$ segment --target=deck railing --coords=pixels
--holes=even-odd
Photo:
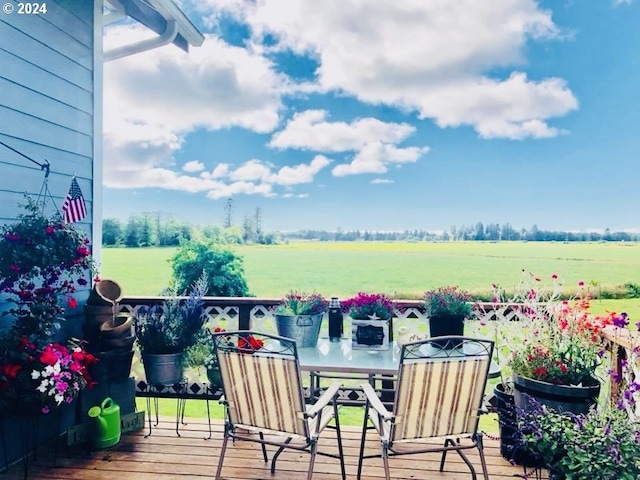
[[[267,333],[278,334],[273,312],[281,300],[274,298],[240,297],[205,297],[204,304],[207,317],[206,326],[213,330],[216,326],[229,330],[255,329]],[[627,361],[638,356],[631,353],[640,348],[640,337],[625,329],[610,326],[603,330],[602,335],[607,352],[602,371],[606,374],[611,370],[621,379],[621,383],[612,382],[606,391],[611,393],[609,400],[615,401],[621,390],[622,386],[640,378],[640,364]],[[405,326],[416,338],[428,335],[428,321],[419,300],[400,300],[396,302],[397,308],[392,324],[395,337],[400,326]],[[477,313],[476,318],[480,324],[496,321],[510,322],[518,320],[518,310],[507,304],[483,304],[480,309],[475,309]],[[119,305],[119,312],[135,314],[140,307],[163,303],[164,297],[132,297],[124,297]],[[197,376],[197,372],[188,372],[186,391],[191,395],[206,395],[206,379]],[[138,356],[135,354],[132,369],[132,375],[136,380],[137,392],[143,394],[149,390],[144,380],[144,370]],[[636,418],[640,418],[640,400],[628,413]],[[350,319],[345,315],[344,332],[350,332]],[[323,321],[320,336],[327,336],[327,321]],[[167,394],[172,394],[167,388]]]

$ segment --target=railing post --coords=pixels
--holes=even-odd
[[[248,304],[239,304],[238,307],[239,316],[238,320],[239,330],[251,330],[251,311],[254,305]]]

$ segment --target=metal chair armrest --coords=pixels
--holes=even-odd
[[[375,391],[373,387],[368,383],[364,383],[360,385],[365,394],[371,408],[373,408],[384,421],[391,421],[393,418],[393,414],[387,410],[380,400]]]
[[[324,392],[312,406],[306,411],[305,416],[309,418],[313,418],[337,395],[338,391],[343,385],[339,382],[333,382]]]

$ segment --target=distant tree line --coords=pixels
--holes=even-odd
[[[515,229],[508,223],[500,225],[496,223],[484,225],[481,221],[471,226],[453,226],[448,230],[436,233],[420,229],[398,231],[343,230],[339,228],[335,231],[321,230],[302,230],[291,232],[264,232],[262,225],[262,211],[258,207],[252,214],[244,216],[241,225],[233,224],[232,205],[229,201],[225,207],[225,213],[222,225],[195,226],[189,223],[165,218],[157,212],[131,216],[125,223],[113,218],[108,218],[103,221],[103,246],[114,246],[143,247],[150,246],[177,246],[186,241],[200,239],[219,244],[275,244],[290,240],[345,241],[545,241],[568,242],[633,242],[640,241],[640,234],[625,232],[613,232],[606,228],[603,232],[574,232],[555,230],[543,230],[534,225],[529,228]]]
[[[599,241],[626,242],[640,241],[640,234],[625,232],[612,232],[607,228],[603,233],[595,232],[577,232],[540,230],[535,224],[530,228],[515,229],[508,223],[501,225],[496,223],[484,225],[481,221],[472,226],[454,226],[443,232],[435,233],[424,230],[382,231],[357,230],[345,231],[339,229],[335,231],[317,230],[304,230],[279,234],[282,239],[297,239],[327,241],[534,241],[589,242]]]
[[[107,218],[103,220],[102,245],[109,246],[145,247],[154,246],[178,246],[185,242],[197,239],[205,240],[220,244],[271,244],[278,243],[278,235],[273,232],[265,232],[262,227],[262,212],[259,207],[250,215],[245,215],[242,221],[242,225],[233,225],[231,211],[232,204],[228,203],[225,209],[225,217],[222,225],[215,225],[195,226],[189,222],[179,221],[171,218],[167,219],[159,212],[150,212],[139,215],[132,215],[125,223],[115,218]]]

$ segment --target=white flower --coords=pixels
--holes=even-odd
[[[48,382],[45,378],[36,389],[42,393],[45,393],[47,389]]]
[[[33,379],[37,379],[40,378],[41,374],[40,371],[36,370],[33,370],[31,374],[31,378]]]
[[[64,398],[63,394],[59,394],[61,393],[55,395],[55,400],[58,405],[59,405],[63,402]]]

